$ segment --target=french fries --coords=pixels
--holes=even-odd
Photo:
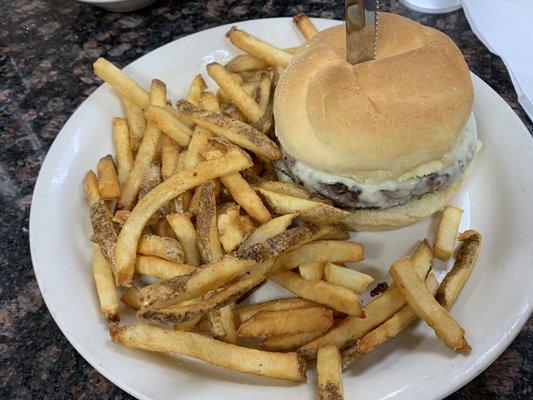
[[[344,398],[342,380],[342,374],[341,361],[339,351],[335,346],[331,345],[320,348],[317,355],[317,372],[318,390],[319,398],[322,400],[343,400]]]
[[[151,105],[145,110],[144,114],[147,120],[157,125],[157,128],[181,146],[184,147],[188,146],[192,135],[192,130],[186,125],[179,120],[175,114],[176,112],[168,105]]]
[[[120,186],[117,173],[113,159],[113,157],[109,154],[102,158],[101,158],[97,165],[98,175],[98,189],[101,195],[105,200],[109,200],[117,198],[120,196]]]
[[[105,318],[112,322],[118,322],[120,319],[120,307],[112,269],[111,267],[101,253],[97,245],[94,245],[93,260],[92,259],[93,274],[99,300],[101,311]]]
[[[311,192],[305,187],[296,183],[292,182],[287,182],[266,180],[262,182],[255,185],[255,187],[277,193],[299,198],[306,199],[311,199]]]
[[[110,325],[110,333],[113,341],[128,347],[167,353],[178,353],[205,361],[223,368],[258,375],[299,382],[305,381],[306,362],[295,353],[273,353],[250,349],[218,341],[193,332],[171,331],[145,324],[137,324],[121,327]]]
[[[183,250],[180,244],[177,240],[170,238],[147,234],[140,236],[137,250],[139,254],[159,257],[174,262],[183,263],[185,259]]]
[[[90,170],[85,174],[83,182],[83,186],[84,194],[89,206],[93,206],[96,203],[102,198],[98,188],[98,179],[93,171]]]
[[[243,54],[234,57],[227,65],[226,63],[226,69],[231,72],[236,73],[246,71],[262,69],[268,66],[266,63],[259,59],[247,54]]]
[[[326,281],[334,285],[343,286],[353,291],[358,294],[362,294],[366,289],[374,280],[371,276],[345,267],[341,267],[332,263],[327,263],[324,268],[324,277]]]
[[[139,190],[143,176],[148,165],[153,161],[156,154],[157,148],[161,133],[158,127],[152,122],[148,122],[147,126],[132,167],[123,188],[119,201],[120,206],[125,209],[130,210],[134,204],[135,198]],[[161,81],[153,80],[151,88],[150,99],[151,104],[163,107],[166,102],[166,86]]]
[[[126,120],[122,118],[113,118],[113,139],[116,151],[117,170],[118,178],[121,188],[125,183],[128,175],[133,165],[133,155],[130,146],[130,132]]]
[[[133,275],[137,243],[144,226],[155,211],[172,199],[205,181],[250,167],[252,161],[242,150],[231,147],[224,156],[213,160],[204,161],[192,168],[175,175],[166,180],[154,189],[138,202],[121,230],[117,240],[115,259],[118,276],[117,284],[129,286]]]
[[[226,34],[226,35],[234,45],[254,57],[263,61],[270,65],[286,67],[292,58],[292,54],[271,45],[233,26]]]
[[[249,125],[237,120],[232,119],[220,114],[210,112],[206,110],[203,110],[184,100],[177,101],[177,109],[185,116],[193,122],[217,135],[225,138],[242,147],[270,160],[275,160],[281,158],[281,153],[277,145],[273,142],[265,135]]]
[[[293,21],[297,27],[300,32],[301,32],[305,39],[310,39],[318,32],[316,28],[309,18],[305,13],[302,12],[293,17]]]
[[[262,311],[257,313],[239,326],[238,335],[242,337],[255,337],[263,335],[270,336],[274,336],[303,333],[307,333],[319,330],[323,331],[329,328],[333,322],[332,312],[324,307],[316,307],[277,311]]]
[[[324,269],[325,265],[326,267],[326,263],[322,262],[315,262],[313,263],[305,263],[298,266],[301,277],[305,279],[311,281],[318,281],[322,280]],[[334,284],[336,283],[330,282]]]
[[[128,306],[133,309],[137,310],[141,308],[141,304],[139,298],[138,289],[134,287],[126,287],[121,298],[122,303],[126,304]]]
[[[145,131],[146,127],[146,121],[144,117],[142,107],[138,105],[128,98],[126,97],[121,97],[126,116],[127,121],[127,125],[129,129],[129,146],[132,151],[137,151]]]
[[[143,109],[147,108],[150,103],[149,94],[143,89],[131,78],[110,62],[103,58],[98,58],[93,65],[94,73],[103,80],[115,89],[121,96],[130,100]]]
[[[435,256],[441,260],[445,261],[449,259],[453,253],[455,249],[456,240],[461,219],[463,212],[463,210],[459,208],[451,206],[445,206],[442,215],[440,223],[437,232],[433,249]]]
[[[167,135],[163,135],[161,139],[161,173],[163,180],[167,179],[175,173],[178,161],[179,154],[179,150],[172,140]]]
[[[275,218],[263,224],[255,229],[250,235],[241,245],[239,249],[243,249],[251,246],[255,244],[263,241],[271,237],[281,233],[287,229],[291,224],[297,214],[288,214]]]
[[[250,94],[232,78],[229,72],[220,63],[212,63],[207,65],[207,71],[209,75],[220,87],[228,96],[230,99],[249,120],[253,123],[257,122],[262,116],[264,112]]]
[[[261,344],[261,348],[264,350],[273,351],[291,351],[295,350],[311,341],[319,336],[323,334],[324,331],[314,331],[316,332],[311,332],[292,334],[283,335],[275,336],[270,336],[265,339]]]
[[[200,257],[197,244],[196,231],[187,214],[175,214],[167,215],[166,218],[177,237],[183,250],[185,261],[190,265],[197,267],[200,265]]]
[[[220,210],[217,219],[217,225],[219,234],[219,238],[225,252],[229,252],[232,251],[238,247],[254,229],[254,225],[249,217],[244,215],[240,215],[240,207],[234,203],[230,203],[222,210]]]
[[[197,239],[197,243],[201,258],[203,263],[206,264],[218,261],[223,255],[219,237],[217,225],[216,204],[215,183],[212,181],[206,181],[199,186],[197,190],[199,194],[198,211],[196,217],[197,231],[196,229]]]
[[[216,113],[220,113],[220,107],[217,98],[214,93],[210,92],[206,91],[208,92],[203,92],[201,95],[201,107],[206,110]]]
[[[298,213],[301,220],[317,224],[322,224],[326,225],[340,223],[351,214],[348,212],[323,203],[282,194],[259,188],[259,192],[274,212],[280,214]]]
[[[136,259],[135,264],[135,272],[142,275],[146,275],[161,279],[170,279],[175,277],[189,274],[197,269],[186,264],[169,261],[165,259],[153,256],[138,255]]]
[[[235,313],[239,324],[241,324],[252,317],[259,312],[293,310],[297,309],[310,308],[318,305],[317,303],[300,298],[286,298],[258,303],[242,307],[235,309]]]
[[[225,335],[226,342],[234,344],[237,343],[238,338],[236,329],[235,318],[233,312],[233,308],[232,304],[228,304],[220,309],[218,311],[220,322],[224,331]]]
[[[92,242],[98,244],[101,252],[104,257],[113,268],[113,271],[116,277],[117,272],[114,261],[115,261],[114,253],[116,248],[117,236],[116,230],[111,218],[109,208],[103,199],[100,199],[90,206],[90,216],[93,229],[93,235],[91,239]]]
[[[261,80],[259,87],[259,103],[258,101],[259,106],[263,112],[265,112],[269,106],[271,97],[272,82],[270,78],[266,77]]]
[[[221,177],[221,181],[227,188],[234,199],[251,217],[262,223],[266,223],[272,218],[270,213],[259,197],[246,181],[242,177],[239,173],[237,173]]]
[[[398,261],[391,266],[390,273],[406,301],[416,314],[433,328],[438,337],[442,339],[446,344],[455,351],[462,352],[468,352],[471,348],[464,337],[465,333],[464,330],[436,300],[426,287],[412,266],[411,262],[407,259],[403,259]]]
[[[333,309],[349,315],[363,316],[364,312],[359,298],[355,293],[343,287],[335,286],[323,281],[314,282],[305,280],[295,273],[290,271],[285,271],[273,274],[269,276],[271,280],[287,289],[300,297],[325,305]]]
[[[198,73],[193,80],[189,89],[188,96],[188,101],[196,106],[200,107],[201,101],[201,95],[203,91],[207,88],[207,86],[202,76]]]

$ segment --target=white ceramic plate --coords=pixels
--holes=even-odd
[[[533,142],[527,130],[503,99],[477,77],[473,76],[476,96],[474,111],[484,146],[479,155],[476,169],[454,201],[465,210],[461,229],[472,227],[483,233],[485,239],[479,262],[451,312],[465,328],[473,350],[469,356],[456,355],[446,348],[424,324],[419,323],[357,363],[344,377],[346,397],[356,399],[438,399],[456,390],[482,371],[508,346],[530,314],[533,276],[531,237],[532,231],[533,177],[530,173],[533,162]],[[292,399],[314,398],[314,377],[310,372],[308,385],[296,385],[219,369],[184,357],[177,358],[119,347],[109,339],[105,322],[99,312],[91,271],[90,223],[81,188],[82,177],[87,170],[93,168],[100,157],[113,151],[111,136],[111,118],[122,114],[121,104],[108,85],[102,85],[76,111],[56,138],[42,167],[34,193],[30,222],[30,238],[33,263],[40,289],[51,313],[61,330],[80,354],[105,376],[126,391],[141,399]],[[224,62],[237,53],[228,43],[224,35],[229,25],[198,33],[163,46],[129,65],[125,70],[147,88],[151,78],[156,77],[168,83],[169,98],[173,100],[185,95],[189,83],[195,74],[204,72],[204,66],[214,60]],[[386,278],[386,271],[392,261],[409,253],[418,239],[434,233],[435,220],[428,219],[410,227],[386,233],[355,233],[353,238],[365,244],[367,258],[361,268],[379,280]],[[281,47],[292,47],[302,42],[289,18],[241,22],[240,27]],[[262,286],[255,296],[256,301],[287,294],[273,284]],[[440,279],[450,264],[436,263],[435,271]],[[321,29],[339,22],[324,20],[314,20]]]

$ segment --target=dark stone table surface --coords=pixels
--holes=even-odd
[[[165,43],[206,28],[247,19],[293,15],[302,10],[313,16],[328,18],[342,18],[342,2],[338,0],[305,0],[298,2],[286,0],[208,0],[204,1],[162,0],[145,9],[128,14],[111,13],[89,5],[67,0],[4,0],[2,4],[0,39],[0,316],[0,399],[131,399],[128,395],[97,372],[76,352],[56,326],[41,297],[32,268],[28,239],[28,221],[33,188],[42,162],[54,138],[75,109],[101,83],[91,73],[91,64],[98,56],[105,56],[119,65],[125,65]],[[532,399],[532,374],[533,324],[531,318],[512,345],[483,373],[448,399]],[[410,11],[397,3],[387,1],[384,7],[442,30],[452,37],[463,51],[471,70],[492,86],[512,107],[533,133],[532,124],[518,104],[509,76],[501,60],[489,52],[471,31],[462,11],[441,15],[425,15]],[[487,307],[497,298],[487,298]]]

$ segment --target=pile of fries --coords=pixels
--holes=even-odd
[[[341,370],[398,333],[420,316],[451,349],[464,352],[470,349],[461,326],[447,313],[472,270],[479,252],[482,236],[471,230],[458,236],[462,242],[453,269],[439,285],[431,271],[434,255],[446,260],[453,254],[462,210],[446,207],[433,249],[424,239],[412,256],[395,262],[390,270],[394,283],[365,306],[360,299],[374,278],[344,265],[363,260],[364,245],[348,241],[348,234],[341,224],[348,213],[297,184],[278,181],[271,163],[282,155],[273,137],[272,96],[277,78],[297,50],[278,48],[233,27],[227,35],[233,44],[247,53],[234,58],[226,65],[209,63],[206,73],[220,86],[216,92],[210,90],[200,74],[193,79],[186,99],[179,99],[174,108],[167,98],[165,84],[154,78],[148,92],[106,59],[97,59],[93,71],[116,90],[124,106],[126,118],[114,118],[112,127],[116,154],[102,157],[94,171],[87,172],[83,184],[94,232],[93,272],[102,312],[109,321],[112,340],[125,346],[166,353],[177,353],[201,359],[220,367],[253,374],[301,382],[306,380],[306,360],[317,359],[319,395],[324,399],[343,399]],[[294,293],[295,297],[242,306],[236,305],[268,279]],[[313,36],[317,30],[303,13],[293,19],[306,39]],[[121,303],[133,309],[141,322],[120,327]]]

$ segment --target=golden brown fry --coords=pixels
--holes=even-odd
[[[225,155],[217,159],[204,161],[192,168],[175,175],[166,180],[138,202],[123,227],[118,238],[116,252],[116,262],[118,273],[118,283],[122,285],[129,285],[133,274],[137,246],[138,240],[145,225],[150,218],[158,209],[169,201],[190,189],[197,186],[203,182],[247,168],[251,166],[251,160],[248,155],[239,149],[231,147]]]
[[[261,69],[263,70],[249,71],[244,71],[239,73],[239,75],[244,83],[242,84],[244,87],[244,84],[249,83],[253,83],[257,85],[259,85],[262,79],[265,78],[271,78],[273,72],[269,69]]]
[[[164,218],[160,218],[156,223],[153,228],[153,231],[157,236],[170,238],[175,239],[177,239],[176,234],[175,236],[174,232],[168,223]]]
[[[143,255],[156,256],[171,261],[179,263],[183,263],[185,258],[183,250],[180,244],[177,240],[168,237],[164,237],[153,235],[142,235],[139,240],[138,245],[138,253]]]
[[[426,287],[414,269],[409,259],[403,259],[394,263],[390,269],[390,273],[406,301],[419,317],[428,323],[434,330],[438,337],[442,339],[447,345],[455,351],[462,352],[468,352],[470,347],[464,336],[464,330],[450,315],[445,308],[440,305]]]
[[[199,317],[192,319],[182,323],[176,324],[174,326],[174,330],[180,331],[184,331],[188,332],[193,330],[200,321],[202,317]]]
[[[287,298],[283,299],[280,299],[263,302],[241,307],[235,309],[235,313],[239,324],[241,324],[259,312],[268,311],[277,311],[290,310],[314,307],[318,305],[317,303],[301,298]]]
[[[319,202],[286,195],[273,192],[263,189],[258,189],[259,192],[274,212],[278,214],[298,213],[301,220],[318,224],[324,225],[340,223],[351,214],[350,212]]]
[[[248,82],[250,83],[245,83],[242,85],[242,89],[255,101],[256,97],[256,94],[259,87],[259,82]],[[258,106],[260,105],[257,102]]]
[[[234,174],[221,177],[221,181],[228,190],[235,201],[253,218],[263,224],[272,219],[271,215],[257,194],[243,178],[239,173]]]
[[[293,182],[271,181],[268,180],[258,183],[255,187],[273,192],[303,199],[311,199],[311,192],[304,186]]]
[[[458,251],[453,268],[444,278],[435,296],[437,301],[444,307],[449,310],[455,301],[469,276],[478,258],[482,242],[482,238],[480,234],[473,230],[468,230],[459,235],[459,239],[462,243]]]
[[[179,100],[177,104],[178,110],[188,118],[197,124],[217,135],[225,138],[242,147],[268,159],[273,160],[277,159],[281,157],[281,153],[277,145],[273,142],[265,135],[249,125],[236,120],[231,119],[220,114],[212,113],[206,110],[201,109],[184,100]]]
[[[92,242],[98,244],[101,252],[104,257],[113,268],[113,272],[116,274],[114,254],[115,252],[117,237],[117,233],[114,225],[111,219],[111,214],[108,206],[103,199],[99,199],[96,203],[92,204],[90,208],[90,216],[94,234],[91,239]]]
[[[186,264],[169,261],[158,257],[152,256],[139,255],[136,259],[135,266],[135,272],[139,274],[146,275],[161,279],[170,279],[174,277],[185,275],[195,271],[196,268]]]
[[[211,63],[206,66],[209,75],[229,97],[232,101],[250,121],[255,122],[260,119],[264,112],[255,101],[252,96],[245,91],[232,77],[230,73],[219,63]]]
[[[126,221],[131,213],[131,211],[127,210],[117,210],[114,215],[112,219],[112,221],[121,225],[123,225]],[[153,215],[147,223],[148,226],[156,224],[158,222],[159,218],[157,215]]]
[[[229,304],[218,310],[219,320],[220,318],[220,323],[224,332],[224,337],[226,342],[234,344],[237,343],[238,338],[236,328],[235,321],[232,304]]]
[[[161,169],[160,164],[156,162],[153,162],[146,166],[143,176],[138,192],[138,197],[139,201],[141,199],[154,188],[161,183]]]
[[[305,380],[306,365],[304,360],[295,353],[274,353],[245,348],[215,340],[196,333],[177,331],[171,331],[145,324],[135,324],[122,327],[115,325],[110,325],[110,334],[114,341],[127,347],[138,348],[151,351],[170,353],[178,353],[205,361],[223,368],[269,377],[301,382]]]
[[[121,188],[125,183],[128,175],[133,165],[134,160],[130,146],[130,134],[126,120],[122,118],[113,118],[113,138],[116,150],[117,168],[118,178]]]
[[[177,113],[171,106],[167,105],[160,106],[152,105],[145,110],[144,115],[146,116],[147,120],[153,122],[159,129],[182,147],[187,147],[191,139],[192,131],[190,128],[177,118]]]
[[[267,67],[267,64],[259,59],[247,54],[243,54],[235,56],[225,67],[228,71],[236,73],[244,71],[248,71],[253,70],[262,69]]]
[[[339,266],[332,263],[326,263],[324,270],[324,277],[326,281],[332,284],[345,287],[353,291],[358,294],[362,294],[366,289],[374,280],[371,276],[349,268]]]
[[[318,281],[322,280],[324,269],[327,263],[323,262],[315,262],[313,263],[306,263],[299,265],[299,272],[303,279],[311,281]],[[329,282],[335,284],[337,283]]]
[[[188,101],[193,104],[199,107],[201,103],[201,95],[204,90],[208,88],[202,76],[198,73],[193,80],[189,89],[188,97]]]
[[[102,197],[99,191],[98,186],[98,180],[95,173],[90,169],[84,176],[83,184],[84,194],[90,207],[91,206],[99,201]]]
[[[321,348],[318,350],[317,359],[317,370],[318,392],[320,400],[343,400],[344,398],[342,379],[342,374],[341,361],[339,351],[336,346],[330,345]]]
[[[220,113],[220,107],[217,98],[214,93],[207,91],[208,92],[203,92],[201,95],[201,108],[216,113]]]
[[[226,252],[232,251],[240,245],[249,235],[254,230],[254,225],[249,217],[240,215],[240,207],[234,203],[230,203],[223,209],[219,213],[217,219],[217,226],[220,237],[219,238],[223,247]]]
[[[196,217],[196,231],[198,247],[203,264],[206,264],[218,261],[223,255],[219,237],[217,225],[216,202],[215,185],[213,181],[208,181],[200,185],[197,190],[199,194],[198,211]]]
[[[433,257],[434,259],[432,248],[427,240],[422,240],[417,247],[417,248],[410,258],[414,268],[417,272],[421,279],[425,279],[425,278],[431,269],[433,265]]]
[[[177,213],[175,214],[167,215],[166,218],[177,237],[183,250],[186,262],[190,265],[197,267],[200,265],[200,256],[198,251],[196,235],[196,231],[188,215],[181,213]]]
[[[146,127],[146,121],[144,116],[142,107],[138,105],[128,98],[126,97],[121,97],[122,102],[124,110],[126,115],[129,139],[129,146],[132,151],[137,151],[145,131]]]
[[[121,301],[125,304],[133,309],[137,310],[141,308],[141,304],[139,298],[138,289],[135,287],[126,287],[121,298]]]
[[[319,330],[326,330],[332,325],[333,321],[332,312],[326,308],[318,306],[309,308],[277,311],[260,311],[239,326],[238,333],[239,337],[275,336],[311,332]]]
[[[256,228],[250,235],[241,245],[238,249],[243,249],[251,246],[283,232],[291,225],[294,218],[296,218],[297,214],[288,214],[272,219],[269,221]]]
[[[455,245],[463,210],[459,208],[451,206],[445,206],[442,215],[440,223],[437,232],[433,249],[435,256],[441,260],[445,261],[449,259],[455,250]]]
[[[143,89],[130,77],[106,59],[99,57],[93,65],[94,73],[118,91],[121,96],[129,99],[136,104],[144,109],[150,105],[149,94]]]
[[[189,277],[181,279],[174,279],[147,286],[141,289],[141,295],[144,306],[149,306],[153,304],[160,306],[175,304],[188,299],[202,295],[255,268],[255,273],[267,274],[273,264],[272,259],[288,249],[300,244],[306,243],[320,237],[326,233],[326,228],[310,225],[302,225],[291,229],[248,248],[230,253],[217,262],[200,269]]]
[[[305,39],[309,39],[313,37],[318,31],[312,22],[306,14],[301,12],[293,17],[293,21],[297,27],[300,32],[301,32]]]
[[[297,295],[303,298],[328,306],[328,307],[352,316],[363,316],[364,313],[359,296],[353,292],[343,287],[335,286],[323,281],[313,282],[305,280],[295,273],[290,271],[285,271],[269,275],[269,278],[276,283]]]
[[[94,250],[92,263],[94,279],[100,304],[100,308],[104,316],[111,322],[118,322],[120,319],[120,307],[112,269],[111,267],[101,253],[98,246],[94,244]]]
[[[117,199],[120,195],[120,183],[118,182],[118,178],[117,171],[115,167],[115,163],[111,154],[109,154],[106,156],[101,158],[97,165],[98,173],[98,189],[103,199],[108,200]]]
[[[319,262],[345,263],[362,261],[364,257],[364,247],[360,244],[348,241],[330,240],[319,240],[302,246],[286,253],[277,258],[275,265],[276,269],[282,268],[293,269],[303,264]]]
[[[259,105],[261,109],[265,112],[270,104],[271,96],[272,82],[270,78],[266,77],[261,80],[259,88]]]
[[[161,151],[161,174],[163,179],[166,179],[173,175],[176,169],[177,163],[178,163],[179,149],[174,143],[167,135],[163,135],[161,139],[162,146]]]
[[[212,136],[209,131],[203,128],[196,126],[184,160],[184,169],[190,169],[203,160],[203,158],[199,152],[208,144],[208,139]]]
[[[235,46],[249,54],[273,66],[287,66],[292,58],[291,54],[267,43],[235,27],[233,27],[225,34]]]
[[[154,123],[149,121],[146,128],[143,138],[136,156],[134,162],[133,166],[128,176],[119,200],[119,205],[124,209],[130,210],[134,202],[147,166],[153,161],[157,151],[157,147],[160,137],[160,130]],[[166,104],[166,87],[161,81],[153,80],[151,89],[150,98],[151,104],[162,107]]]
[[[261,348],[264,350],[273,351],[291,351],[295,350],[304,345],[323,334],[324,331],[317,331],[311,332],[284,335],[274,336],[270,336],[265,339],[261,344]]]

